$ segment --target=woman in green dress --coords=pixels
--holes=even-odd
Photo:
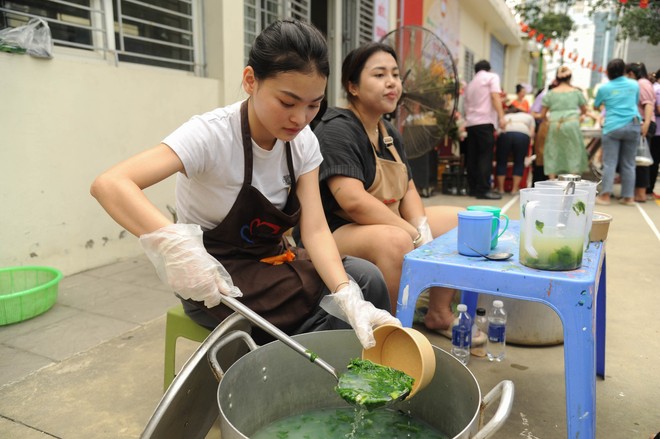
[[[543,97],[541,116],[542,120],[548,119],[549,127],[545,142],[544,157],[544,173],[551,179],[556,178],[558,174],[576,174],[580,175],[587,170],[588,159],[582,134],[580,130],[580,117],[587,114],[586,99],[580,90],[570,85],[572,72],[567,66],[561,66],[557,71],[556,78],[558,85],[550,91]]]

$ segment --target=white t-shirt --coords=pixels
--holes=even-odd
[[[244,180],[244,155],[242,142],[240,108],[241,101],[229,106],[193,117],[163,140],[181,159],[187,175],[177,174],[175,195],[178,223],[199,224],[204,231],[215,228],[225,217],[235,202]],[[282,210],[285,206],[291,181],[286,161],[285,143],[278,139],[271,151],[265,151],[252,140],[253,162],[252,186],[259,190],[272,204]],[[322,161],[318,141],[308,125],[291,142],[292,159],[296,182],[299,176],[316,169]]]
[[[531,137],[534,135],[535,127],[535,121],[532,115],[528,113],[524,112],[519,112],[515,113],[509,113],[504,116],[507,121],[504,131],[507,132],[519,132],[527,135]]]

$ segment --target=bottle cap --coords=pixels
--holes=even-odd
[[[483,308],[477,308],[476,310],[476,314],[478,315],[485,316],[486,314],[486,310]]]
[[[503,307],[503,302],[499,300],[495,300],[493,303],[493,306],[497,308],[499,308]]]
[[[467,311],[467,305],[463,304],[459,304],[458,306],[457,304],[457,309],[459,312],[463,312]]]

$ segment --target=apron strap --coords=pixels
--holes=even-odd
[[[251,183],[253,168],[252,143],[249,124],[248,111],[248,105],[249,97],[241,105],[240,114],[241,112],[241,126],[242,138],[244,153],[244,183],[250,185]]]
[[[245,162],[244,163],[244,183],[250,185],[252,180],[253,168],[252,142],[248,114],[248,99],[241,104],[240,112],[241,114],[241,128]],[[289,192],[294,191],[295,193],[296,184],[290,142],[287,141],[285,145],[286,153],[287,167],[291,177],[291,184]]]
[[[394,146],[393,137],[390,136],[382,119],[379,122],[379,131],[383,137],[383,141],[387,148],[390,153],[394,158],[397,163],[403,163],[398,152]]]
[[[291,177],[291,183],[289,193],[293,191],[295,193],[297,182],[295,177],[293,164],[292,159],[291,147],[290,142],[287,141],[285,144],[286,152],[286,157],[288,170]]]

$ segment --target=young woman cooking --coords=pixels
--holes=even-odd
[[[137,236],[161,278],[180,296],[187,314],[200,324],[212,329],[232,312],[222,304],[222,295],[233,296],[288,334],[349,327],[338,316],[350,323],[364,347],[374,346],[373,328],[384,323],[399,323],[390,313],[389,297],[382,276],[373,264],[356,258],[341,258],[323,215],[318,185],[318,169],[322,159],[317,141],[308,125],[317,113],[324,95],[329,70],[327,46],[322,34],[311,25],[295,20],[281,20],[270,25],[256,38],[243,73],[242,85],[249,99],[192,118],[164,139],[162,143],[107,170],[94,181],[90,192],[118,223]],[[147,199],[143,190],[177,173],[175,194],[178,223],[174,224]],[[282,234],[298,223],[306,244],[306,252],[286,246]],[[257,342],[269,340],[264,332],[255,331]]]

